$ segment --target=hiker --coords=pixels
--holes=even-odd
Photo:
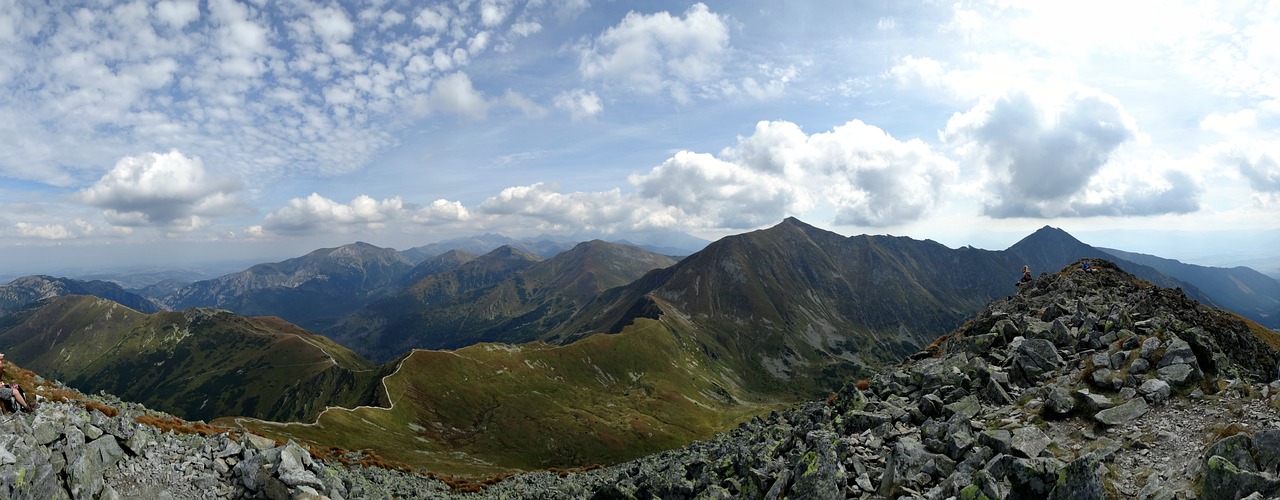
[[[1017,284],[1017,286],[1021,286],[1026,283],[1032,281],[1032,275],[1028,265],[1024,265],[1021,270],[1022,274],[1022,278],[1020,280]]]
[[[28,413],[33,412],[35,408],[27,402],[18,384],[13,384],[3,383],[4,359],[4,354],[0,352],[0,401],[11,401],[16,402],[19,408],[23,411]]]
[[[1081,269],[1086,272],[1088,272],[1092,271],[1090,264],[1088,260],[1082,260],[1081,263]]]

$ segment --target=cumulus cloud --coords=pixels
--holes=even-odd
[[[628,177],[634,192],[610,191],[562,193],[551,185],[541,183],[508,188],[481,203],[475,211],[488,217],[516,217],[532,219],[541,230],[590,227],[595,230],[671,228],[694,229],[746,229],[774,223],[787,215],[802,214],[820,206],[830,209],[836,223],[879,227],[918,220],[936,207],[948,182],[955,181],[957,166],[919,140],[900,141],[878,128],[855,120],[826,132],[810,135],[791,122],[759,122],[754,133],[716,155],[682,150],[648,171]]]
[[[990,178],[987,188],[992,200],[984,209],[986,214],[995,217],[1050,217],[1069,214],[1062,211],[1065,201],[1081,192],[1120,146],[1138,137],[1137,126],[1115,98],[1094,91],[1077,90],[1053,102],[1025,91],[1014,91],[984,100],[968,112],[955,114],[948,122],[943,136],[984,169]]]
[[[609,233],[625,230],[661,229],[675,227],[683,214],[678,210],[632,194],[624,194],[618,189],[599,192],[582,192],[560,193],[555,186],[543,183],[509,187],[482,202],[475,211],[488,217],[491,224],[523,226],[523,229],[535,228],[540,231],[595,231]]]
[[[592,117],[603,111],[603,104],[601,100],[595,93],[581,89],[576,89],[571,91],[566,91],[559,94],[554,98],[554,103],[556,107],[566,112],[575,120],[579,120]]]
[[[733,228],[750,228],[781,219],[791,212],[807,210],[813,203],[808,193],[779,177],[714,157],[710,154],[682,151],[645,174],[632,176],[629,180],[643,197],[653,198],[666,205],[678,208],[685,213],[712,220],[722,227]]]
[[[751,136],[740,139],[737,147],[724,151],[721,155],[733,159],[754,170],[781,176],[791,182],[807,187],[814,197],[824,199],[834,207],[836,224],[880,227],[914,221],[924,216],[937,205],[947,185],[955,181],[958,169],[955,163],[919,140],[900,141],[877,127],[855,120],[826,132],[807,135],[796,124],[788,122],[760,122]]]
[[[1191,173],[1193,169],[1181,165],[1178,161],[1162,155],[1144,162],[1117,162],[1109,165],[1084,188],[1080,194],[1067,200],[1059,210],[1066,216],[1143,216],[1192,213],[1200,209],[1199,197],[1204,191],[1204,182]]]
[[[709,10],[705,4],[697,3],[685,11],[683,18],[664,12],[647,15],[632,11],[617,25],[609,28],[581,48],[579,70],[585,77],[617,84],[642,93],[655,93],[666,90],[678,96],[687,92],[686,85],[713,81],[721,75],[729,45],[729,30],[724,19]]]
[[[1280,143],[1254,142],[1246,142],[1238,144],[1220,144],[1210,149],[1218,162],[1237,172],[1246,179],[1253,190],[1261,193],[1280,194],[1280,160]]]
[[[154,5],[155,16],[172,28],[177,29],[182,29],[197,18],[199,15],[199,6],[197,1],[193,0],[162,0]]]
[[[359,229],[383,229],[394,223],[407,221],[419,224],[436,224],[465,220],[470,217],[469,211],[458,202],[440,199],[421,207],[406,202],[399,196],[380,200],[365,195],[358,196],[348,203],[340,203],[313,192],[309,197],[291,199],[286,205],[271,212],[265,217],[262,225],[250,227],[246,232],[250,236],[259,237],[269,234],[310,234],[322,232],[346,232]]]
[[[94,227],[83,220],[76,220],[72,225],[57,224],[36,224],[24,222],[20,222],[14,225],[20,237],[48,240],[60,240],[76,238],[94,232]]]
[[[482,118],[487,114],[490,104],[483,94],[474,88],[470,79],[465,73],[459,72],[447,76],[435,82],[429,98],[431,108],[448,112],[463,117],[474,119]]]
[[[176,150],[167,153],[149,153],[120,159],[111,170],[93,185],[78,192],[76,196],[80,201],[103,210],[103,217],[116,226],[132,226],[191,227],[200,225],[206,218],[237,213],[245,208],[236,194],[244,187],[235,177],[216,177],[207,173],[200,158],[189,158]]]

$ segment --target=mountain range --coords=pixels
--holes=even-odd
[[[719,431],[733,422],[777,405],[817,397],[914,354],[995,300],[1017,293],[1018,269],[1027,264],[1037,273],[1057,270],[1081,258],[1106,258],[1141,279],[1216,305],[1272,292],[1257,283],[1235,299],[1217,289],[1167,274],[1151,265],[1116,257],[1045,226],[1006,250],[952,249],[932,241],[890,236],[842,236],[790,218],[772,228],[726,237],[679,261],[627,245],[591,240],[547,258],[506,245],[480,255],[456,249],[415,262],[396,251],[358,242],[191,285],[171,299],[199,297],[231,312],[196,309],[143,317],[72,301],[48,301],[39,309],[8,317],[0,342],[18,360],[52,370],[67,353],[49,347],[64,342],[77,359],[92,359],[112,345],[142,345],[151,350],[126,364],[74,367],[60,376],[82,386],[114,371],[142,370],[149,362],[163,376],[148,382],[177,414],[207,417],[205,400],[217,403],[217,415],[315,421],[313,425],[285,425],[239,419],[234,422],[320,444],[326,436],[346,448],[368,440],[398,460],[470,473],[617,461]],[[244,373],[267,362],[239,352],[260,350],[246,340],[211,341],[238,331],[233,324],[325,342],[276,318],[245,318],[239,314],[275,315],[331,335],[354,353],[335,344],[305,355],[299,366],[325,366],[325,355],[350,361],[332,363],[330,374],[259,371],[233,382],[276,387],[281,406],[242,410],[206,385],[164,386],[157,381],[193,376],[168,368],[192,370],[201,363],[229,364]],[[151,332],[194,332],[183,350],[157,348]],[[207,324],[176,319],[183,314],[221,318]],[[314,385],[311,404],[303,404],[297,388]],[[1275,319],[1275,311],[1255,306],[1258,317]],[[109,345],[92,337],[120,339]]]
[[[632,246],[594,240],[579,244],[546,260],[510,246],[504,246],[484,255],[465,260],[461,253],[445,253],[443,261],[429,259],[423,263],[440,272],[425,274],[399,292],[388,294],[323,332],[341,343],[359,347],[357,351],[375,360],[386,361],[414,348],[451,349],[483,342],[519,343],[552,339],[548,333],[575,315],[579,307],[604,290],[630,283],[649,271],[674,265],[673,259]]]
[[[372,300],[387,289],[398,284],[401,276],[414,267],[414,263],[393,249],[377,247],[363,242],[316,250],[304,256],[275,263],[255,265],[241,272],[230,274],[214,279],[195,282],[162,299],[163,303],[171,309],[179,310],[190,307],[219,307],[247,315],[270,315],[279,316],[299,325],[312,327],[325,321],[332,321]]]
[[[1027,282],[1013,295],[995,300],[923,351],[825,397],[797,404],[741,404],[709,390],[716,382],[700,378],[709,355],[678,347],[687,341],[655,320],[643,319],[616,335],[597,334],[566,346],[481,344],[453,351],[413,351],[382,381],[380,407],[327,408],[313,424],[282,424],[242,418],[190,423],[108,394],[85,395],[13,364],[6,373],[44,402],[38,412],[6,415],[0,428],[0,496],[16,498],[409,498],[1029,498],[1101,500],[1107,498],[1275,498],[1280,490],[1280,432],[1274,415],[1280,401],[1274,380],[1280,352],[1280,334],[1231,313],[1197,303],[1182,290],[1152,286],[1104,260],[1088,258]],[[49,300],[40,310],[65,311],[87,303],[110,308],[106,316],[133,314],[103,298],[66,297]],[[687,443],[702,428],[722,429],[708,439]],[[193,310],[189,314],[233,316],[224,312]],[[565,470],[564,465],[613,464]],[[628,453],[643,457],[614,464]]]
[[[162,307],[158,301],[126,290],[114,282],[95,280],[88,281],[37,275],[17,278],[6,284],[0,285],[0,316],[20,311],[31,307],[47,299],[68,295],[90,295],[110,300],[139,311],[148,312],[159,311]]]

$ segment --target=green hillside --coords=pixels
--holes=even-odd
[[[378,367],[326,338],[305,331],[278,318],[264,317],[251,318],[211,309],[190,309],[184,312],[141,313],[107,300],[86,296],[64,296],[11,318],[13,325],[0,332],[0,347],[12,361],[88,393],[103,391],[190,419],[210,419],[231,414],[278,420],[312,420],[327,404],[352,406],[377,402],[376,384],[383,373]]]
[[[742,392],[734,372],[703,354],[696,340],[675,335],[664,322],[642,320],[622,334],[593,336],[563,347],[538,342],[522,345],[481,344],[454,351],[414,351],[401,360],[396,371],[384,380],[391,408],[333,408],[323,413],[314,424],[281,424],[245,419],[223,420],[218,423],[247,427],[263,434],[295,439],[322,447],[375,450],[382,457],[447,474],[482,475],[509,471],[615,463],[706,438],[756,414],[768,411],[773,407]]]

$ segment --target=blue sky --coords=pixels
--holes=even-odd
[[[1280,225],[1280,8],[1271,3],[1093,2],[1007,4],[1003,2],[611,2],[584,0],[488,0],[441,3],[377,0],[368,2],[158,1],[41,4],[0,0],[0,226],[0,254],[6,274],[25,274],[70,261],[86,266],[226,258],[277,259],[358,240],[399,249],[476,233],[626,235],[649,231],[681,231],[710,239],[775,224],[789,214],[844,234],[885,233],[1000,249],[1045,224],[1064,228],[1091,243],[1187,259],[1200,256],[1220,264],[1241,253],[1265,268]],[[1242,250],[1214,249],[1215,237]]]

